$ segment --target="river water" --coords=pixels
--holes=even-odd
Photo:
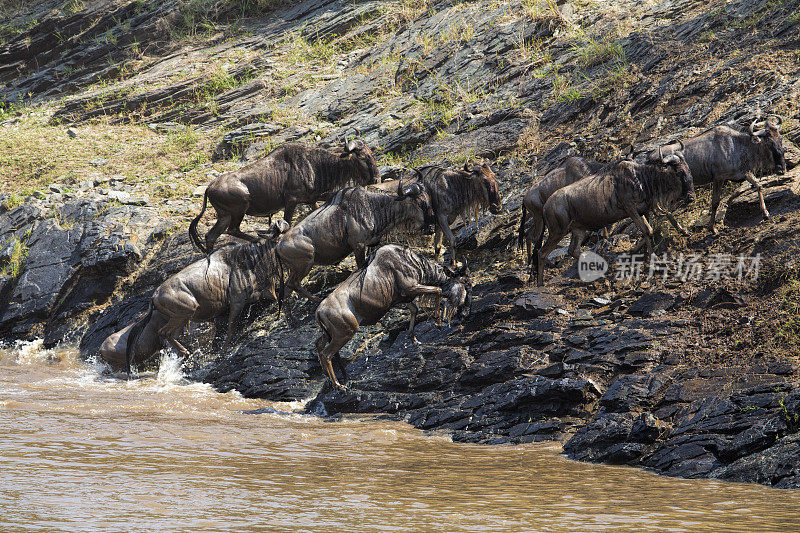
[[[42,350],[39,341],[0,351],[0,532],[54,531],[107,532],[342,531],[800,531],[800,491],[780,491],[755,485],[665,478],[635,469],[575,463],[560,456],[557,445],[487,446],[456,444],[444,436],[427,436],[405,424],[356,417],[333,423],[298,413],[302,405],[246,399],[235,393],[219,394],[206,385],[186,382],[174,359],[165,359],[159,372],[137,380],[123,381],[101,377],[96,366],[79,362],[73,350]]]

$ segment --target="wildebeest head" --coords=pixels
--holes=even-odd
[[[487,163],[471,167],[465,162],[463,170],[469,174],[471,179],[479,180],[486,192],[490,212],[493,214],[498,214],[502,212],[502,202],[499,195],[498,186],[496,176]]]
[[[434,234],[435,216],[430,196],[423,185],[421,180],[409,183],[404,183],[402,176],[398,181],[396,201],[410,202],[418,208],[422,215],[422,219],[423,233],[427,235]]]
[[[353,138],[355,139],[345,140],[344,144],[343,151],[340,157],[344,159],[351,158],[356,162],[359,168],[358,177],[355,181],[360,185],[370,185],[380,182],[380,175],[376,161],[372,152],[363,139],[359,138]]]
[[[290,225],[283,219],[278,219],[271,224],[267,230],[256,230],[256,232],[260,238],[266,239],[277,240],[278,237],[290,229]]]
[[[769,115],[765,121],[761,121],[755,120],[750,126],[750,133],[754,143],[764,143],[770,151],[774,164],[774,172],[779,175],[785,174],[786,170],[786,163],[780,130],[783,120],[779,115]],[[770,120],[770,116],[778,119],[777,123]],[[764,125],[762,129],[754,130],[760,124]]]
[[[445,286],[442,294],[444,301],[442,312],[442,318],[448,322],[454,317],[464,320],[469,316],[471,306],[472,288],[468,266],[465,261],[462,265],[455,268],[444,267],[445,272],[451,280],[449,284]]]
[[[680,147],[671,154],[667,155],[662,155],[662,147],[659,145],[658,154],[658,158],[657,162],[666,166],[673,168],[676,173],[679,177],[681,181],[681,197],[689,202],[695,201],[695,193],[693,179],[692,175],[684,155],[684,145],[682,141],[678,141]]]

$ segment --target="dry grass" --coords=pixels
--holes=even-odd
[[[128,184],[147,183],[176,172],[182,172],[182,184],[188,187],[206,181],[205,175],[211,167],[208,161],[211,148],[218,138],[218,132],[200,133],[187,128],[168,134],[159,134],[142,125],[112,125],[103,120],[76,127],[78,134],[74,139],[69,137],[66,126],[48,126],[49,110],[30,110],[0,125],[0,177],[9,190],[24,194],[44,188],[51,183],[75,184],[93,175],[124,175]],[[90,162],[98,158],[107,160],[106,164],[97,166]],[[222,171],[224,164],[215,166]]]

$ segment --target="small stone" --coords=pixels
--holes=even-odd
[[[203,197],[205,193],[207,187],[204,185],[202,185],[197,187],[193,190],[192,195],[194,197]]]
[[[124,204],[131,200],[131,194],[123,191],[111,190],[108,193],[108,198],[113,201],[117,201]]]
[[[95,166],[103,166],[107,164],[109,160],[102,158],[95,158],[90,161],[90,165],[91,164]]]
[[[67,135],[71,138],[73,138],[77,137],[78,133],[76,129],[72,128],[68,128],[66,131]]]

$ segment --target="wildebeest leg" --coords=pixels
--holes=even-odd
[[[363,268],[366,262],[365,252],[365,248],[362,246],[354,248],[353,252],[357,267],[359,269]]]
[[[240,230],[240,226],[243,220],[244,214],[239,214],[231,215],[231,221],[227,231],[228,234],[251,242],[256,242],[257,238],[253,236],[247,234]]]
[[[759,199],[761,209],[765,219],[770,220],[770,215],[766,207],[761,184],[757,180],[752,172],[747,172],[745,175],[745,179],[751,184],[752,188],[756,189]]]
[[[295,202],[287,201],[284,211],[284,218],[290,225],[297,205]]]
[[[184,356],[189,356],[190,352],[178,342],[176,338],[189,322],[189,319],[182,316],[174,316],[169,318],[168,322],[159,330],[159,336],[167,342],[181,354]]]
[[[441,295],[442,293],[439,287],[430,286],[419,284],[417,284],[404,292],[409,296],[416,297],[424,295],[433,295],[435,298],[435,316],[437,321],[440,321],[440,313]]]
[[[315,342],[318,352],[318,357],[323,371],[337,390],[345,390],[344,386],[337,381],[331,362],[332,357],[339,358],[339,351],[352,337],[355,332],[358,328],[358,323],[354,316],[350,314],[335,317],[336,324],[332,323],[329,317],[323,313],[317,313],[316,317],[321,329],[323,333]],[[340,359],[338,364],[342,366]]]
[[[647,245],[648,255],[652,255],[653,251],[652,236],[653,238],[653,230],[647,220],[640,215],[636,209],[630,206],[624,206],[625,209],[628,215],[634,222],[641,232]]]
[[[717,208],[718,208],[720,202],[723,182],[715,179],[712,186],[712,197],[710,209],[710,217],[708,225],[709,229],[713,234],[718,234],[715,225]]]
[[[688,236],[689,232],[684,228],[680,224],[671,212],[667,211],[665,214],[668,220],[672,226],[684,236]]]
[[[548,256],[556,247],[565,234],[557,231],[553,231],[553,228],[548,228],[549,232],[548,237],[546,241],[538,252],[538,267],[536,275],[537,282],[537,286],[543,286],[543,275],[545,263]]]
[[[230,306],[229,315],[227,325],[227,332],[225,340],[222,346],[222,350],[225,351],[229,348],[231,340],[233,336],[235,324],[244,306],[244,301],[231,301]]]
[[[571,235],[570,244],[568,249],[568,253],[577,261],[580,256],[580,249],[582,244],[588,233],[587,231],[583,229],[573,228]]]
[[[214,244],[221,234],[226,231],[232,219],[231,213],[220,213],[218,212],[218,218],[214,225],[207,233],[205,239],[206,246],[209,251],[213,250]]]
[[[320,299],[301,287],[300,283],[306,277],[313,267],[315,251],[312,241],[307,237],[302,236],[287,240],[280,241],[276,247],[276,252],[289,270],[289,274],[284,291],[283,298],[286,299],[295,291],[313,301],[319,302]],[[291,316],[290,308],[287,305],[287,315]]]
[[[441,246],[443,233],[439,225],[437,224],[435,229],[434,238],[434,259],[437,261],[441,261],[441,256],[442,250]]]
[[[527,264],[530,265],[532,260],[532,244],[534,240],[538,240],[543,231],[544,221],[539,211],[532,211],[532,223],[526,235],[526,250]]]
[[[330,355],[331,351],[339,344],[340,349],[349,339],[340,345],[338,342],[334,344],[333,339],[329,340],[324,333],[317,339],[317,357],[322,370],[330,381],[334,388],[341,391],[346,389],[336,378],[336,374],[333,370],[333,366],[330,358],[335,357],[339,359],[339,364],[344,371],[344,368],[341,364],[341,360],[338,349]]]
[[[456,259],[456,251],[455,238],[449,225],[446,217],[440,216],[437,221],[437,227],[441,227],[445,237],[447,238],[449,245],[451,257],[450,258],[450,265],[455,265]]]
[[[416,317],[418,312],[418,308],[412,301],[406,304],[411,314],[410,319],[410,323],[409,328],[410,336],[412,340],[415,344],[420,344],[415,336],[414,332]]]
[[[339,370],[342,377],[341,383],[344,385],[348,382],[349,378],[346,369],[346,368],[338,351],[331,359],[332,361]],[[334,373],[335,375],[335,368]]]

